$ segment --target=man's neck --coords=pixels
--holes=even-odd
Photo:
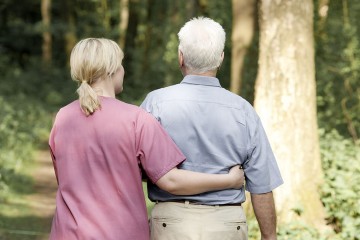
[[[186,70],[184,76],[190,75],[203,76],[212,77],[216,77],[217,71],[209,71],[202,73],[194,73],[187,71]]]

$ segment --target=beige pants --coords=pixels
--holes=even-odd
[[[151,233],[151,240],[248,240],[248,231],[244,212],[241,206],[218,206],[194,205],[187,202],[183,203],[169,202],[156,203],[151,213],[150,223]]]

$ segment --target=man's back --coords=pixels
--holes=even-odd
[[[241,164],[244,170],[247,190],[251,193],[252,203],[263,239],[276,239],[276,216],[272,190],[282,184],[282,179],[269,143],[259,118],[250,104],[240,97],[226,90],[222,89],[216,76],[224,58],[224,50],[226,35],[223,27],[212,19],[204,17],[198,17],[187,21],[178,33],[178,66],[184,78],[180,84],[155,91],[149,94],[141,106],[153,114],[168,132],[188,159],[180,167],[193,170],[220,174],[226,172],[230,165]],[[209,240],[227,239],[236,240],[247,240],[247,231],[245,215],[240,203],[245,201],[244,187],[240,190],[226,190],[209,192],[205,194],[183,197],[172,196],[149,185],[149,197],[157,202],[152,211],[150,220],[151,232],[151,239],[162,240],[174,239]],[[217,212],[216,216],[211,213]]]
[[[248,188],[258,192],[257,186],[273,186],[279,184],[279,178],[271,178],[268,173],[269,169],[263,171],[258,169],[256,161],[251,161],[251,154],[255,148],[263,147],[268,145],[267,139],[259,138],[263,131],[258,117],[250,104],[240,97],[222,88],[217,78],[189,75],[180,84],[157,90],[149,94],[142,106],[157,118],[184,154],[187,159],[180,167],[189,170],[208,173],[227,173],[230,167],[237,164],[245,165],[247,172]],[[180,197],[171,195],[150,184],[149,189],[149,196],[152,200],[165,201],[179,199],[185,199],[210,205],[234,203],[240,203],[245,201],[244,189],[240,190],[225,190],[192,196]],[[272,152],[262,148],[260,164],[271,164],[274,159]],[[279,173],[274,169],[275,173]]]

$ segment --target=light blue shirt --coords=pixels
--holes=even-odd
[[[211,77],[187,75],[180,84],[156,90],[148,94],[141,106],[159,121],[186,157],[186,161],[179,166],[179,168],[198,172],[222,174],[227,173],[232,166],[239,164],[244,167],[246,182],[246,189],[252,193],[264,193],[269,192],[283,183],[275,158],[260,120],[253,107],[245,100],[239,96],[221,87],[218,78]],[[210,205],[236,203],[240,203],[245,201],[244,189],[239,190],[231,189],[211,192],[190,196],[175,196],[160,189],[155,184],[149,183],[148,188],[149,198],[154,201],[189,200]]]

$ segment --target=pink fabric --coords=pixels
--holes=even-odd
[[[81,239],[90,240],[149,240],[149,229],[144,195],[142,189],[141,172],[139,167],[141,163],[151,181],[155,182],[166,173],[185,159],[183,155],[159,124],[151,115],[137,107],[112,98],[101,97],[102,108],[87,118],[81,111],[79,101],[74,102],[61,109],[58,113],[50,136],[49,143],[53,158],[54,167],[59,186],[56,199],[56,210],[53,220],[50,239],[63,240]]]

